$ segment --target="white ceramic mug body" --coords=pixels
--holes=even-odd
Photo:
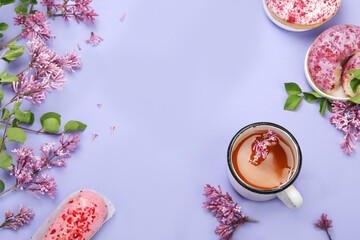
[[[227,159],[228,163],[228,174],[230,182],[236,191],[245,198],[256,201],[266,201],[278,197],[288,208],[297,208],[301,206],[303,202],[303,199],[301,195],[292,184],[298,176],[301,168],[302,160],[301,150],[294,136],[286,129],[276,124],[267,122],[260,122],[258,123],[254,123],[247,126],[240,130],[233,138],[230,143],[228,150],[228,155]],[[295,155],[295,166],[294,173],[287,182],[274,189],[259,189],[249,185],[239,177],[234,168],[232,162],[232,156],[233,150],[241,140],[255,131],[256,130],[271,130],[275,131],[289,143]]]

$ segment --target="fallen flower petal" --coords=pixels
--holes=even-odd
[[[86,40],[85,41],[86,44],[92,44],[90,45],[94,46],[98,44],[104,40],[103,38],[97,35],[93,32],[91,32],[90,37]]]
[[[103,104],[99,103],[97,105],[99,109],[100,114],[102,111],[102,105]]]
[[[91,143],[93,143],[95,139],[98,135],[98,134],[94,132],[91,140]]]
[[[126,14],[127,13],[124,13],[120,19],[120,20],[123,24]]]
[[[114,136],[114,132],[115,126],[110,126],[111,136]]]

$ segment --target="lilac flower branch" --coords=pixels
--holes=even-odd
[[[260,164],[259,159],[261,160],[265,160],[269,152],[268,152],[267,148],[270,144],[272,142],[277,142],[278,140],[278,134],[271,130],[269,130],[265,135],[264,133],[260,141],[256,139],[253,145],[253,148],[251,149],[255,150],[255,152],[254,156],[251,156],[250,162],[255,165],[256,165]]]
[[[34,217],[34,213],[32,212],[30,208],[23,208],[23,205],[21,205],[18,213],[15,216],[14,214],[11,210],[7,210],[5,213],[5,221],[0,225],[0,229],[3,228],[10,228],[14,230],[17,230],[26,223],[29,223],[29,219],[30,220]]]
[[[40,171],[54,167],[63,167],[67,164],[65,158],[69,158],[71,156],[70,152],[73,152],[76,148],[79,141],[77,133],[72,138],[70,134],[66,137],[64,133],[59,140],[60,146],[55,149],[55,143],[46,143],[39,148],[43,156],[34,156],[33,149],[23,146],[19,149],[13,150],[16,161],[16,166],[9,166],[10,175],[15,176],[16,180],[16,184],[11,188],[0,193],[0,196],[15,189],[18,189],[33,193],[37,197],[39,198],[38,194],[42,195],[46,194],[53,199],[53,195],[56,191],[57,186],[53,178],[44,173],[40,175]]]
[[[241,212],[241,208],[236,201],[235,203],[229,193],[223,194],[220,185],[217,189],[208,184],[204,187],[204,191],[203,195],[209,198],[209,201],[203,203],[203,208],[211,212],[217,218],[220,223],[220,225],[216,227],[215,233],[219,235],[221,240],[231,240],[234,233],[239,227],[243,225],[247,222],[259,222],[256,220],[252,219],[245,215]]]
[[[332,228],[332,220],[328,219],[327,218],[327,214],[324,214],[324,212],[314,225],[316,226],[314,227],[325,231],[326,232],[329,239],[330,240],[332,240],[331,236],[329,232],[329,228]]]

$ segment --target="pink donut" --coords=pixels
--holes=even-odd
[[[353,25],[337,25],[326,30],[315,40],[310,49],[307,58],[307,63],[309,74],[311,79],[320,90],[327,94],[332,95],[332,93],[339,89],[341,85],[341,78],[343,74],[343,70],[357,68],[357,64],[359,56],[357,54],[360,50],[360,27]],[[344,89],[347,89],[347,85],[349,82],[345,83],[345,73],[344,76]],[[349,95],[348,91],[344,92]]]
[[[350,73],[345,73],[349,70],[358,69],[360,69],[360,52],[359,52],[349,59],[349,60],[344,67],[344,68],[341,80],[342,86],[346,94],[351,97],[355,97],[356,95],[360,94],[360,88],[358,85],[357,91],[354,93],[350,85],[350,83],[354,78],[354,74]]]
[[[287,26],[297,29],[311,29],[317,27],[321,25],[332,18],[336,13],[340,6],[342,0],[264,0],[267,8],[273,18],[278,22]]]

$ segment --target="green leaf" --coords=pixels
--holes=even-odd
[[[47,132],[58,132],[60,127],[61,121],[61,115],[58,114],[53,112],[49,112],[45,114],[40,118],[40,120],[42,125],[42,129]]]
[[[7,45],[9,46],[13,46],[17,43],[17,39],[12,42]]]
[[[348,100],[347,102],[350,103],[360,104],[360,94]]]
[[[7,74],[7,69],[5,69],[0,75],[0,80],[3,76],[4,78]]]
[[[21,2],[25,4],[26,2],[27,4],[28,0],[20,0]]]
[[[2,115],[1,119],[7,119],[10,115],[10,113],[8,109],[3,109],[2,111]]]
[[[306,101],[310,103],[315,101],[320,98],[321,98],[323,97],[319,94],[315,92],[305,92],[303,93]]]
[[[4,96],[4,92],[1,88],[0,90],[0,101],[3,100]]]
[[[1,58],[4,60],[8,62],[12,61],[23,55],[24,51],[24,46],[21,46],[21,47],[15,50],[10,50],[6,51],[5,55]]]
[[[22,144],[24,143],[26,139],[26,135],[24,131],[22,129],[15,127],[11,127],[6,130],[7,141],[13,141],[18,142]]]
[[[0,182],[0,191],[3,191],[5,189],[5,185],[3,181],[1,179]]]
[[[3,33],[0,33],[0,38],[2,38],[4,36]]]
[[[12,113],[14,113],[18,110],[22,103],[23,102],[16,102],[13,107]]]
[[[333,100],[331,100],[327,99],[327,107],[329,112],[333,113],[332,106]]]
[[[288,94],[291,95],[303,93],[302,92],[301,88],[295,83],[291,82],[289,83],[285,83],[285,88]]]
[[[10,166],[11,166],[12,162],[12,157],[8,154],[5,152],[1,152],[0,155],[0,168],[5,169],[3,170],[8,171]]]
[[[4,143],[2,147],[2,150],[7,150],[5,143]],[[4,138],[0,137],[0,146],[1,144],[1,143],[3,139]]]
[[[360,79],[355,78],[350,81],[350,85],[354,94],[355,93],[357,92],[357,89],[360,84]]]
[[[29,12],[31,13],[29,14],[34,14],[39,10],[33,10]]]
[[[24,112],[20,110],[16,110],[15,112],[15,116],[14,116],[18,121],[23,123],[28,124],[31,122],[31,111],[27,110],[29,111],[24,111]]]
[[[15,0],[0,0],[0,7],[6,5],[13,3],[15,3]]]
[[[37,5],[38,4],[36,0],[30,0],[29,4],[33,5]]]
[[[287,98],[284,108],[284,110],[287,110],[292,111],[296,109],[300,103],[302,99],[302,97],[297,95],[291,95]]]
[[[74,131],[85,130],[86,128],[88,126],[78,121],[70,120],[72,121],[70,121],[65,124],[64,131],[66,132],[70,132]]]
[[[17,14],[19,14],[21,12],[24,17],[27,13],[27,7],[24,5],[20,5],[16,7],[14,8],[16,9],[14,9]]]
[[[346,73],[350,73],[348,74],[352,73],[353,74],[355,78],[359,79],[360,77],[360,69],[354,69],[346,71]]]
[[[9,25],[3,22],[1,23],[0,24],[0,30],[3,31],[7,30],[9,26],[7,26]]]
[[[18,79],[17,75],[7,75],[9,76],[5,76],[1,78],[1,82],[4,83],[8,83],[17,82],[18,80]]]
[[[319,112],[323,115],[325,115],[326,109],[327,100],[325,98],[319,102],[320,107],[320,111]]]
[[[18,126],[18,122],[20,122],[16,119],[14,119],[11,124],[11,127],[17,127]]]

